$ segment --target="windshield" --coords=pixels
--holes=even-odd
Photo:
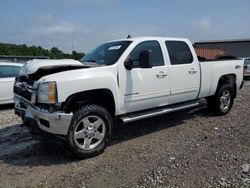
[[[123,53],[131,43],[131,41],[115,41],[117,42],[112,42],[103,44],[98,47],[85,56],[81,59],[79,60],[83,63],[87,62],[88,63],[90,62],[95,63],[101,65],[111,65],[117,62],[117,61]]]

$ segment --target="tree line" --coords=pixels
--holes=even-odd
[[[42,48],[41,46],[28,46],[24,44],[20,45],[3,43],[0,43],[0,55],[6,55],[25,56],[46,56],[50,58],[51,59],[73,59],[78,60],[84,56],[86,54],[82,52],[72,51],[72,53],[64,53],[63,51],[56,47],[52,47],[50,50]]]

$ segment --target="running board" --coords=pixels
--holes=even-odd
[[[178,111],[183,110],[190,108],[196,107],[200,105],[200,103],[196,101],[194,103],[194,101],[192,102],[179,104],[179,105],[165,107],[165,108],[150,110],[151,111],[142,112],[137,114],[133,114],[128,116],[120,117],[120,119],[124,122],[122,123],[127,123],[143,119],[152,117],[169,113]]]

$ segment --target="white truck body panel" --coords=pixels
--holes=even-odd
[[[231,74],[236,76],[236,89],[240,89],[239,88],[243,79],[243,69],[242,71],[243,65],[243,61],[241,60],[230,60],[226,61],[220,61],[202,62],[200,63],[202,75],[201,73],[201,85],[200,92],[198,98],[201,98],[214,95],[216,91],[218,84],[218,82],[221,76]],[[235,68],[238,66],[240,68]]]
[[[117,105],[117,110],[115,111],[119,111],[119,101],[118,103],[119,92],[117,84],[117,79],[116,75],[117,71],[116,66],[103,66],[101,67],[91,68],[74,70],[62,72],[46,76],[41,78],[38,82],[41,82],[56,81],[57,85],[57,90],[59,94],[58,97],[58,102],[64,102],[70,96],[79,92],[92,90],[99,89],[108,89],[113,93],[114,99]],[[90,70],[93,69],[94,71]]]
[[[173,66],[170,68],[171,84],[171,94],[170,98],[171,104],[181,102],[192,100],[196,99],[200,88],[200,76],[199,65],[196,63],[191,63],[193,64],[183,65]],[[189,74],[188,71],[198,71],[194,74]]]

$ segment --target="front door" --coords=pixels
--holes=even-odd
[[[133,66],[132,70],[126,70],[125,76],[124,101],[125,111],[128,112],[139,111],[139,110],[152,108],[168,104],[168,97],[170,94],[170,89],[169,68],[165,65],[160,45],[157,41],[146,41],[137,45],[131,53],[130,52],[129,58],[133,60]],[[138,60],[139,58],[139,53],[145,50],[150,50],[151,52],[150,59],[152,68],[140,68]]]

